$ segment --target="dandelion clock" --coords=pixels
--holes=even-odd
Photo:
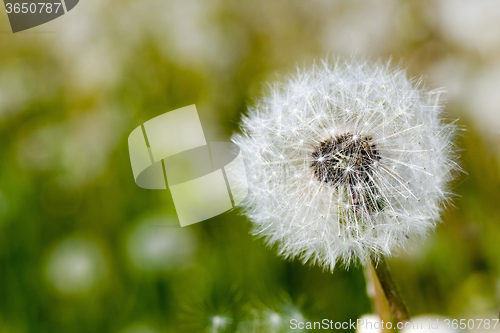
[[[348,265],[355,261],[365,264],[372,262],[394,313],[399,308],[403,312],[398,320],[406,320],[407,314],[391,279],[384,259],[410,240],[425,237],[435,226],[439,218],[443,203],[451,195],[446,187],[458,165],[454,162],[453,147],[454,125],[443,122],[439,91],[429,92],[423,90],[420,83],[408,79],[404,70],[393,69],[387,64],[332,61],[324,61],[309,68],[299,69],[297,73],[272,86],[267,95],[256,102],[242,121],[241,132],[231,138],[240,148],[246,164],[246,175],[234,171],[227,176],[248,184],[249,195],[242,204],[246,214],[253,223],[255,234],[264,238],[268,244],[277,246],[280,255],[286,258],[297,258],[332,271],[337,264]]]

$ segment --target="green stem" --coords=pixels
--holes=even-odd
[[[388,265],[384,257],[380,256],[378,260],[372,259],[371,263],[377,276],[390,308],[394,319],[398,322],[405,322],[410,320],[410,316],[399,290],[393,278]]]

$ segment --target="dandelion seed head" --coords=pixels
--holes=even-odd
[[[338,262],[348,265],[355,260],[366,262],[372,256],[391,255],[396,248],[403,247],[408,240],[424,237],[435,225],[439,218],[443,202],[451,197],[447,185],[458,166],[454,160],[453,141],[456,125],[443,122],[439,91],[423,91],[421,81],[409,80],[402,69],[393,69],[387,64],[335,60],[322,62],[309,68],[302,68],[282,82],[274,84],[267,95],[261,98],[242,120],[242,133],[234,135],[232,139],[240,148],[246,164],[247,179],[243,173],[228,174],[229,178],[248,184],[249,195],[242,204],[248,217],[253,221],[255,234],[263,237],[271,245],[277,245],[281,256],[318,264],[331,271]]]

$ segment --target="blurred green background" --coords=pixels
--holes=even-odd
[[[127,136],[139,124],[162,113],[196,103],[208,141],[227,141],[249,104],[263,92],[265,84],[325,56],[364,56],[375,59],[390,59],[408,69],[409,76],[423,76],[429,88],[445,87],[448,91],[447,118],[459,118],[461,159],[465,173],[452,185],[457,195],[444,213],[443,222],[424,244],[414,245],[390,260],[393,271],[412,315],[437,314],[455,318],[497,318],[500,307],[500,1],[490,0],[391,1],[267,0],[247,1],[209,0],[82,0],[70,13],[44,25],[13,35],[3,8],[0,14],[0,333],[43,332],[109,332],[132,333],[189,332],[287,332],[289,318],[351,320],[372,312],[362,268],[338,269],[332,274],[300,263],[281,260],[259,240],[249,234],[250,222],[235,211],[180,229],[169,191],[144,190],[135,185],[128,155]]]

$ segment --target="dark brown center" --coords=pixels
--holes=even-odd
[[[375,144],[372,138],[368,136],[362,136],[357,134],[347,133],[342,135],[334,136],[321,142],[313,149],[311,166],[315,175],[319,181],[334,185],[349,185],[354,186],[368,184],[372,183],[374,167],[380,157]]]

